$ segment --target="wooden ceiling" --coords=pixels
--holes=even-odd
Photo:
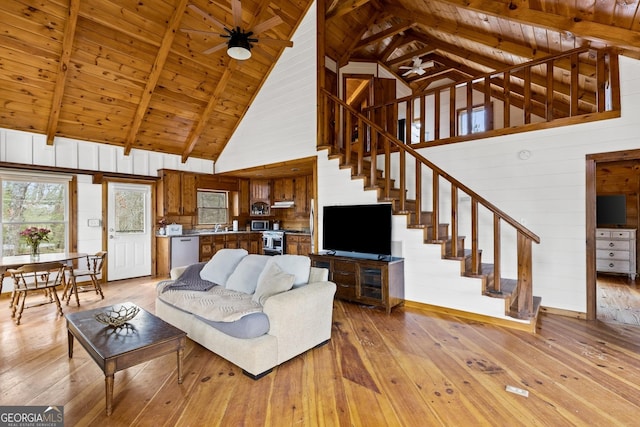
[[[251,58],[245,61],[231,60],[223,48],[207,55],[204,51],[220,44],[220,36],[201,34],[196,31],[220,31],[218,22],[231,29],[239,21],[244,29],[269,28],[259,36],[289,41],[313,1],[309,0],[242,0],[240,10],[236,0],[13,0],[0,2],[0,127],[46,134],[50,144],[59,136],[123,146],[126,153],[139,149],[215,160],[219,156],[285,47],[276,43],[258,42]],[[372,61],[382,64],[418,91],[444,78],[454,81],[584,46],[607,48],[636,59],[640,58],[640,19],[637,0],[317,0],[326,3],[325,48],[327,55],[342,65],[350,61]],[[407,72],[416,57],[428,64],[423,75]],[[213,18],[202,17],[201,10]]]

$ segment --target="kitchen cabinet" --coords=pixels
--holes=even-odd
[[[310,174],[309,176],[296,178],[295,183],[295,198],[294,215],[300,217],[308,217],[310,213],[310,200],[313,193],[313,188],[312,186],[313,178]]]
[[[168,170],[159,170],[160,179],[158,182],[157,201],[158,215],[164,217],[168,216],[191,215],[195,215],[197,208],[196,191],[196,175],[192,173]]]
[[[293,201],[295,197],[295,188],[296,178],[280,178],[273,180],[273,193],[272,198],[274,203],[280,201]]]
[[[321,254],[310,254],[312,266],[329,269],[329,280],[337,284],[336,298],[376,306],[383,307],[389,314],[392,308],[404,302],[404,259],[395,257],[388,260],[368,259]]]
[[[261,254],[262,234],[259,232],[254,232],[246,233],[242,232],[240,233],[221,233],[200,235],[200,262],[205,262],[210,260],[217,251],[227,248],[242,248],[253,254]]]
[[[239,207],[239,216],[250,216],[250,204],[251,206],[250,197],[250,183],[248,179],[240,179],[238,183],[239,193],[238,199]]]
[[[307,255],[311,253],[311,238],[310,234],[285,233],[286,254],[299,255]]]
[[[265,216],[270,215],[271,195],[271,181],[267,179],[250,179],[250,202],[251,206],[250,213],[253,216]]]

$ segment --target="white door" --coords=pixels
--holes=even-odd
[[[108,186],[108,263],[108,277],[110,281],[151,275],[151,235],[152,231],[151,218],[151,185],[129,184],[110,182]]]

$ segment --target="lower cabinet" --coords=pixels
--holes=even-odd
[[[311,238],[310,234],[301,234],[285,233],[286,254],[301,255],[307,255],[311,253]]]
[[[217,251],[226,248],[242,248],[253,254],[261,254],[262,236],[260,232],[251,232],[249,233],[220,233],[200,236],[200,262],[205,262],[210,260]]]
[[[329,279],[337,284],[336,297],[344,300],[382,307],[389,313],[392,308],[404,302],[404,260],[400,258],[392,258],[388,260],[376,260],[320,254],[310,254],[312,266],[329,269]]]

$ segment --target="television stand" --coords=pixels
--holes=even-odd
[[[327,268],[329,272],[329,279],[337,284],[336,298],[353,302],[382,307],[389,313],[393,307],[400,305],[404,302],[404,258],[388,257],[384,259],[374,259],[326,254],[310,254],[311,262],[313,267]]]

